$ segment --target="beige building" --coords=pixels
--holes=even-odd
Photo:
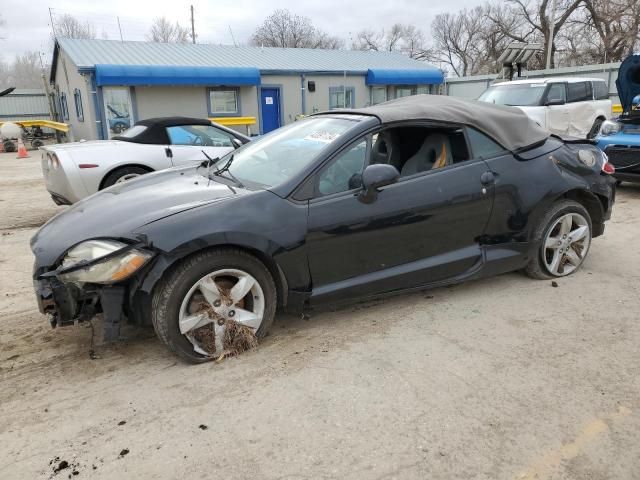
[[[424,93],[435,93],[435,88],[443,82],[442,72],[434,67],[397,53],[335,50],[244,47],[192,44],[171,44],[101,40],[58,39],[55,44],[50,81],[55,95],[58,120],[71,124],[73,139],[107,139],[143,119],[164,116],[186,116],[238,120],[232,123],[250,122],[251,134],[265,133],[296,120],[299,116],[336,108],[358,108],[403,96]],[[247,126],[235,126],[243,132]]]

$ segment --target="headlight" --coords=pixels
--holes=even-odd
[[[600,130],[600,135],[607,136],[612,135],[617,133],[621,130],[621,126],[619,123],[612,121],[607,120],[603,122],[601,127]]]
[[[136,248],[129,248],[127,244],[113,240],[91,240],[82,243],[68,251],[62,263],[62,272],[58,276],[60,280],[66,283],[112,283],[124,280],[130,276],[140,268],[152,257],[153,253]],[[79,265],[85,263],[91,263],[85,267]]]

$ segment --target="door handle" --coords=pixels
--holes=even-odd
[[[489,185],[494,183],[495,179],[495,175],[490,171],[485,171],[481,176],[480,180],[483,185]]]
[[[173,153],[171,149],[172,148],[166,147],[165,150],[166,156],[171,159],[173,158]]]

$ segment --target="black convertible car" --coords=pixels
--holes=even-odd
[[[431,287],[522,269],[535,279],[562,277],[581,267],[593,238],[602,234],[614,203],[615,183],[604,155],[587,141],[565,141],[540,128],[518,109],[430,95],[404,98],[369,108],[321,113],[277,130],[218,159],[155,173],[108,188],[68,209],[44,225],[30,242],[35,256],[34,280],[41,311],[50,315],[53,326],[88,320],[102,311],[108,336],[117,335],[120,320],[153,325],[162,341],[182,358],[197,363],[222,354],[229,329],[243,325],[263,337],[272,323],[277,307],[296,310],[320,304],[332,304],[419,288]]]

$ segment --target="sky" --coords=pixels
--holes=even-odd
[[[349,38],[361,30],[368,28],[379,30],[395,23],[414,24],[428,35],[429,26],[436,14],[446,11],[452,12],[481,3],[481,0],[450,0],[446,2],[430,2],[423,0],[395,0],[388,2],[374,2],[370,0],[322,0],[313,2],[289,0],[194,0],[190,2],[151,0],[111,0],[107,2],[68,0],[29,1],[19,0],[1,0],[0,14],[5,23],[0,28],[0,57],[6,61],[11,61],[15,55],[30,51],[40,51],[50,61],[52,47],[50,9],[54,20],[64,14],[70,14],[83,21],[88,21],[95,26],[98,38],[120,39],[118,16],[124,40],[143,40],[154,17],[164,16],[186,27],[190,25],[190,4],[195,8],[195,27],[198,40],[204,43],[233,44],[232,33],[238,43],[247,42],[255,28],[271,13],[278,8],[288,9],[293,13],[311,18],[315,26],[329,34],[342,37],[350,44]]]

